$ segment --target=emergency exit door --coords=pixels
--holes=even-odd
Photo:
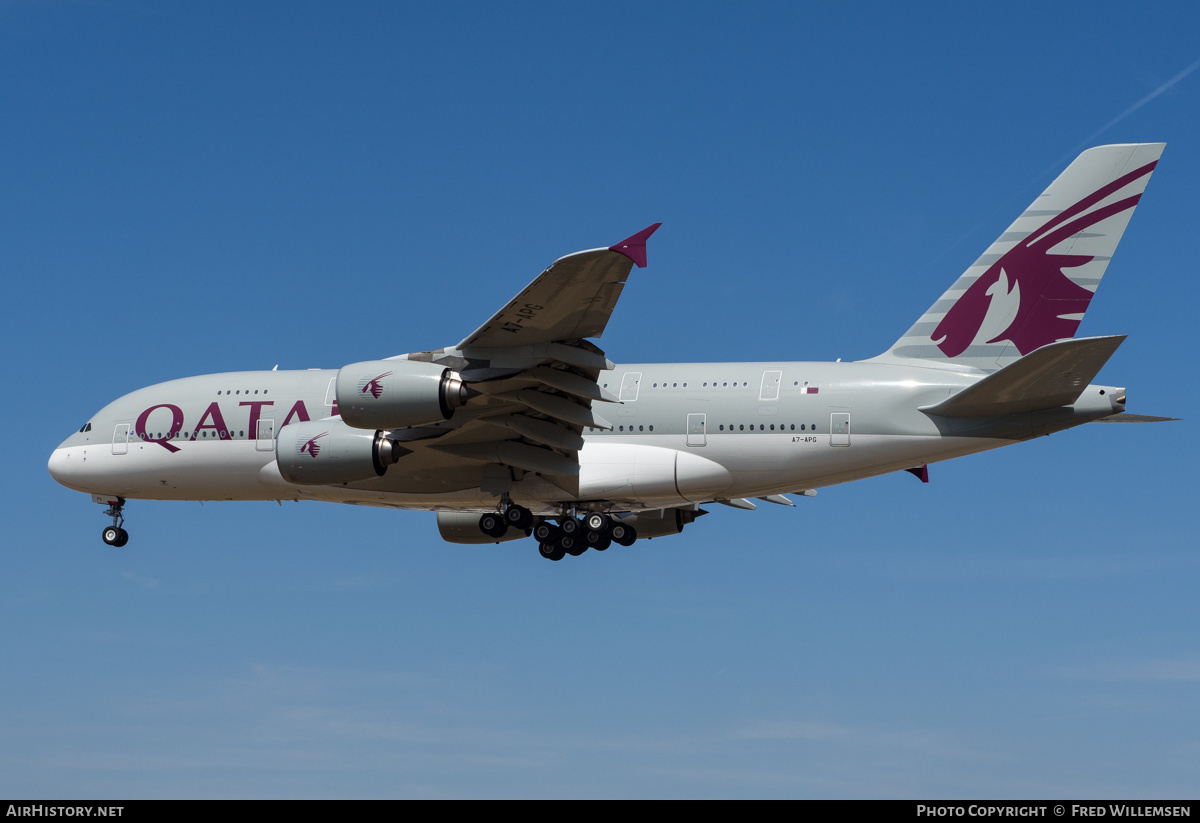
[[[115,426],[114,434],[112,444],[112,455],[127,454],[130,429],[131,427],[129,423],[120,423]]]
[[[850,446],[850,413],[846,412],[835,412],[831,414],[830,435],[830,446]]]

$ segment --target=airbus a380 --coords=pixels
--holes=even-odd
[[[48,468],[55,480],[107,506],[103,540],[124,546],[126,500],[314,500],[435,511],[443,539],[468,544],[534,537],[541,554],[551,560],[679,532],[714,502],[751,510],[755,500],[791,505],[787,493],[813,495],[822,487],[905,469],[927,481],[929,464],[1026,440],[1094,421],[1166,420],[1125,413],[1125,389],[1091,383],[1125,336],[1073,337],[1163,150],[1163,143],[1095,147],[1081,154],[885,353],[860,362],[687,363],[614,365],[589,338],[600,338],[634,265],[646,266],[646,242],[657,223],[610,247],[579,252],[557,260],[495,315],[453,347],[349,364],[338,370],[232,372],[174,380],[134,391],[108,404],[54,450]]]

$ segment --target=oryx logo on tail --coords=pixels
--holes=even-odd
[[[370,393],[375,399],[379,399],[383,391],[383,386],[380,380],[393,374],[390,370],[389,372],[381,374],[365,382],[359,389],[361,394]]]
[[[316,442],[321,438],[327,436],[330,432],[325,432],[311,438],[302,445],[299,450],[300,454],[308,454],[315,459],[320,452],[321,446]]]
[[[1023,356],[1047,344],[1073,336],[1093,296],[1093,292],[1075,283],[1064,274],[1064,269],[1082,266],[1096,259],[1094,255],[1050,252],[1058,245],[1109,218],[1133,209],[1141,198],[1140,192],[1097,208],[1091,208],[1142,177],[1148,177],[1156,165],[1157,161],[1148,163],[1100,188],[1067,208],[1030,233],[997,260],[962,294],[937,325],[930,338],[947,357],[957,357],[976,341],[991,310],[1000,316],[1001,329],[981,343],[1011,342]],[[1004,312],[1006,302],[1013,306]]]
[[[1162,154],[1164,143],[1102,145],[1083,152],[1048,185],[887,351],[872,360],[878,362],[922,362],[929,366],[962,368],[986,372],[995,372],[1045,346],[1074,337]]]

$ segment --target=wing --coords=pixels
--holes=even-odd
[[[610,247],[579,252],[559,259],[537,277],[505,307],[459,344],[459,349],[478,348],[506,348],[525,345],[575,341],[602,335],[633,265],[646,266],[646,241],[661,224],[657,223]]]
[[[420,492],[449,492],[480,488],[492,495],[506,494],[517,481],[527,481],[524,488],[540,487],[540,499],[572,499],[578,490],[579,460],[585,427],[612,429],[593,404],[621,402],[597,380],[612,365],[599,348],[584,338],[601,337],[632,268],[646,266],[646,241],[661,224],[657,223],[612,246],[575,253],[554,262],[496,314],[454,348],[409,355],[405,358],[435,362],[457,370],[473,397],[444,424],[391,433],[414,453],[405,457],[406,470],[396,483],[420,482]]]

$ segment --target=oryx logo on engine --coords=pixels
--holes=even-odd
[[[316,442],[321,438],[327,436],[330,432],[325,432],[311,438],[299,447],[298,454],[308,454],[315,459],[320,452],[321,446]]]
[[[374,399],[379,399],[383,391],[382,379],[393,374],[393,372],[389,371],[361,383],[358,388],[360,394],[370,393]]]

